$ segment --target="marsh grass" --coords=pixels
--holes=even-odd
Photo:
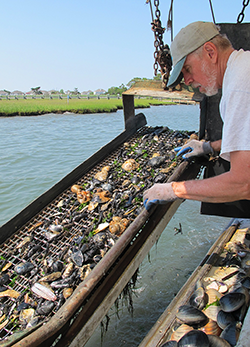
[[[29,99],[7,100],[0,100],[0,116],[17,116],[40,115],[50,113],[59,113],[70,112],[83,114],[90,113],[105,113],[114,112],[118,110],[123,108],[122,99],[70,99],[68,102],[67,99]],[[147,99],[135,99],[135,108],[143,108],[150,107],[150,105],[156,105],[175,104],[169,100]]]

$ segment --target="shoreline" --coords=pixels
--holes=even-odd
[[[19,102],[14,100],[15,104],[15,110],[11,111],[6,109],[6,112],[0,112],[0,117],[4,118],[9,117],[17,117],[40,116],[53,113],[54,114],[65,114],[69,113],[82,114],[89,114],[110,113],[114,113],[123,108],[122,99],[119,103],[107,105],[98,105],[98,101],[94,106],[88,108],[85,106],[77,108],[76,105],[63,105],[64,107],[53,105],[49,105],[53,107],[40,108],[39,103],[35,103],[30,107],[21,104],[23,100],[20,100],[20,110],[17,104]],[[149,108],[152,106],[159,106],[178,105],[182,104],[187,105],[195,105],[196,102],[186,98],[184,99],[172,99],[175,100],[170,102],[168,98],[165,102],[158,99],[154,100],[146,99],[135,99],[135,109],[145,108]],[[1,108],[2,100],[0,103],[0,110]],[[9,104],[13,101],[8,101]]]

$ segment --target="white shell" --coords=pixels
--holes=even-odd
[[[36,295],[50,301],[54,301],[57,300],[57,297],[52,290],[51,290],[47,287],[44,286],[39,283],[35,283],[31,288],[31,291]]]

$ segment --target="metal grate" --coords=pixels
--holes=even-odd
[[[3,340],[24,327],[19,321],[19,313],[17,309],[19,305],[24,299],[26,293],[33,302],[33,306],[44,304],[45,300],[37,297],[30,290],[31,286],[52,270],[48,266],[49,261],[54,262],[59,259],[63,262],[65,266],[78,237],[82,237],[86,244],[90,241],[97,226],[105,221],[110,222],[114,213],[110,213],[109,208],[103,212],[100,205],[92,211],[88,211],[88,205],[83,207],[77,200],[76,196],[69,187],[37,215],[19,230],[1,246],[0,256],[1,262],[0,267],[2,271],[0,279],[0,283],[4,274],[9,273],[9,279],[0,290],[4,291],[8,289],[14,290],[21,294],[18,298],[4,297],[0,299],[0,307],[4,307],[5,316],[0,317],[0,339]],[[142,198],[143,192],[158,179],[162,182],[167,180],[181,159],[176,160],[173,150],[176,146],[181,146],[191,133],[185,132],[173,131],[165,127],[144,127],[131,137],[129,141],[117,148],[109,155],[79,180],[76,184],[89,189],[93,183],[93,176],[105,166],[111,166],[111,172],[109,180],[115,184],[113,192],[122,195],[127,188],[124,184],[125,180],[131,181],[132,173],[121,169],[121,164],[126,160],[134,157],[140,168],[135,172],[140,182],[137,189],[133,194],[132,204],[128,205],[125,198],[115,207],[117,215],[128,218],[130,224],[143,209]],[[61,290],[54,291],[59,298],[55,303],[53,310],[46,316],[40,318],[40,322],[47,320],[58,310],[63,302]],[[31,262],[35,267],[24,275],[18,275],[14,269],[17,264]],[[63,229],[55,238],[48,240],[46,233],[52,224],[63,225]],[[164,162],[159,166],[153,167],[148,165],[148,161],[156,153],[166,156]],[[22,247],[22,243],[31,235],[33,239]],[[169,168],[168,172],[161,174],[163,168]],[[95,266],[95,262],[91,260],[91,267]],[[79,282],[71,285],[74,289]],[[29,253],[33,249],[37,249],[33,254]],[[102,185],[97,183],[96,188]],[[118,237],[113,235],[114,240]]]

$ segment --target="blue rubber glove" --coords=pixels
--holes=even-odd
[[[191,140],[183,146],[173,149],[177,152],[177,156],[182,155],[183,160],[184,159],[188,159],[197,156],[197,157],[202,156],[208,154],[212,154],[214,153],[213,149],[210,144],[210,141],[205,141]]]
[[[158,183],[153,185],[150,189],[146,190],[143,195],[143,200],[144,206],[148,211],[152,205],[155,204],[163,204],[174,201],[178,198],[174,192],[171,183],[166,183],[160,184],[162,183]]]

